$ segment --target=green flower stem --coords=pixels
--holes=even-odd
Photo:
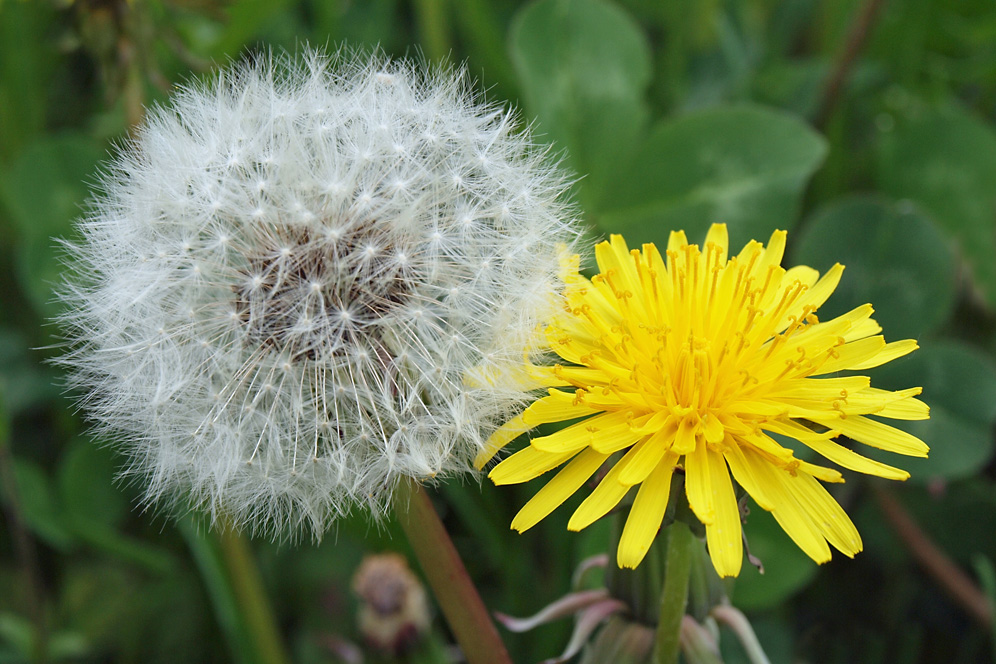
[[[228,524],[222,524],[218,537],[218,542],[221,556],[226,566],[232,591],[246,627],[246,634],[253,640],[252,649],[259,661],[265,664],[289,664],[290,660],[284,650],[279,631],[252,553],[245,538]]]
[[[492,620],[469,576],[456,550],[424,489],[415,480],[406,480],[399,489],[395,504],[398,519],[432,589],[437,601],[469,664],[511,664],[511,660]]]
[[[666,552],[663,587],[660,598],[660,608],[655,643],[654,661],[658,664],[677,664],[680,648],[680,632],[688,601],[689,581],[694,551],[695,539],[687,525],[679,520],[667,527]]]

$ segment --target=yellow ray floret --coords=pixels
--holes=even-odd
[[[489,476],[498,484],[526,482],[567,463],[521,510],[511,525],[521,532],[538,523],[610,463],[610,468],[570,518],[568,528],[579,531],[623,503],[632,490],[634,495],[616,555],[619,566],[636,567],[644,558],[660,527],[669,501],[672,476],[681,471],[689,507],[705,526],[708,551],[720,576],[737,576],[744,555],[736,484],[772,515],[794,542],[817,562],[829,561],[831,546],[851,557],[862,549],[861,539],[850,519],[820,483],[844,481],[838,471],[801,460],[769,434],[790,437],[843,468],[894,480],[906,480],[907,472],[866,457],[847,446],[847,440],[908,456],[926,456],[928,448],[921,440],[880,420],[924,420],[930,413],[917,388],[891,392],[873,387],[866,376],[839,376],[838,372],[876,367],[917,349],[914,340],[886,343],[869,304],[824,322],[816,314],[839,284],[844,267],[836,265],[823,276],[807,266],[781,268],[787,234],[776,230],[766,246],[753,241],[731,257],[725,224],[712,225],[702,247],[688,243],[683,231],[673,232],[663,255],[652,243],[632,251],[618,234],[595,247],[598,273],[589,280],[578,272],[578,258],[565,259],[563,306],[544,331],[545,342],[564,364],[526,369],[527,375],[546,378],[549,391],[493,434],[477,463],[480,468],[516,437],[542,423],[566,422],[560,430],[538,438],[494,467]]]

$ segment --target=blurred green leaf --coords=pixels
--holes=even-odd
[[[650,51],[640,27],[623,10],[604,0],[539,0],[524,7],[514,19],[510,33],[510,54],[519,75],[527,111],[539,120],[539,131],[559,148],[567,148],[566,162],[583,177],[580,187],[581,201],[592,211],[611,204],[613,186],[643,136],[650,115],[644,97],[651,73]]]
[[[5,612],[0,614],[0,642],[11,645],[20,655],[16,661],[29,661],[35,639],[34,635],[35,629],[30,620],[15,614]]]
[[[739,247],[751,239],[765,241],[773,229],[791,229],[795,224],[804,187],[823,159],[827,149],[824,139],[793,115],[750,105],[706,110],[665,121],[656,128],[630,167],[614,195],[611,211],[598,220],[603,230],[624,233],[631,244],[653,241],[665,246],[669,231],[683,228],[692,242],[700,242],[711,223],[730,223],[731,246]]]
[[[0,2],[0,42],[2,50],[0,57],[0,155],[0,165],[15,154],[45,126],[47,86],[58,55],[47,37],[54,11],[51,3],[39,2]]]
[[[742,571],[736,579],[732,596],[733,603],[742,610],[750,611],[776,607],[807,585],[817,573],[817,565],[796,546],[768,512],[753,504],[745,526],[745,530],[751,553],[762,561],[765,572],[763,576],[745,560]]]
[[[814,113],[818,105],[829,70],[829,63],[820,59],[803,60],[774,60],[758,71],[751,84],[751,98],[760,103],[790,110],[806,118]]]
[[[469,58],[467,64],[473,75],[482,77],[482,82],[489,91],[489,97],[512,98],[517,96],[518,82],[512,65],[507,55],[505,40],[505,26],[494,3],[490,0],[463,0],[455,17],[460,36],[461,43],[468,52]]]
[[[50,400],[58,398],[60,390],[54,372],[38,362],[27,341],[17,330],[4,326],[0,326],[0,399],[10,414],[15,416],[28,409],[40,406]]]
[[[996,569],[991,558],[981,554],[977,554],[973,560],[973,566],[979,579],[980,584],[988,599],[990,607],[996,608]],[[994,661],[996,661],[996,616],[990,619],[990,639]]]
[[[54,548],[66,551],[74,544],[74,537],[67,528],[50,480],[43,468],[33,462],[22,459],[14,459],[14,478],[22,519],[30,530],[41,539]]]
[[[996,488],[990,480],[976,477],[928,490],[915,486],[897,486],[895,493],[933,542],[958,563],[970,568],[977,554],[982,554],[996,561]]]
[[[120,640],[125,636],[122,632],[122,624],[139,622],[145,611],[136,609],[135,604],[140,600],[145,588],[136,575],[110,561],[77,565],[68,570],[62,584],[59,609],[73,629],[85,634],[88,641],[97,645]]]
[[[882,189],[895,197],[911,199],[927,211],[948,234],[959,241],[962,254],[970,267],[976,284],[990,305],[996,306],[996,219],[996,132],[988,125],[966,112],[953,108],[943,111],[932,111],[898,124],[895,131],[882,134],[879,150],[879,178]]]
[[[84,135],[68,133],[43,137],[26,148],[0,180],[0,200],[8,210],[21,237],[17,255],[18,279],[38,311],[49,318],[57,311],[51,290],[63,270],[55,238],[70,235],[72,220],[81,214],[87,194],[87,182],[93,180],[96,163],[107,154],[98,143]]]
[[[32,657],[35,627],[29,620],[13,613],[2,612],[0,616],[0,643],[9,643],[19,654],[9,659],[5,658],[2,650],[0,650],[0,661],[17,663],[34,661]],[[83,636],[75,632],[61,630],[49,635],[46,642],[46,652],[49,661],[76,660],[87,655],[89,650],[88,644]]]
[[[272,28],[273,23],[282,21],[288,13],[289,0],[236,0],[227,6],[228,22],[213,50],[214,56],[236,57],[246,44],[251,44],[253,39],[258,37],[260,32],[266,28]]]
[[[483,558],[496,568],[501,567],[510,555],[510,531],[507,524],[499,523],[482,499],[480,488],[474,485],[459,484],[452,482],[442,484],[438,489],[445,498],[445,506],[455,512],[479,549]]]
[[[751,625],[765,653],[771,662],[793,662],[793,636],[792,625],[788,619],[771,616],[758,617],[750,617]],[[724,625],[721,633],[720,642],[723,664],[757,664],[750,660],[738,641],[735,633]]]
[[[846,268],[841,284],[819,314],[824,321],[868,302],[875,306],[875,319],[881,324],[888,339],[917,338],[935,329],[948,319],[954,306],[955,284],[955,264],[950,245],[931,221],[908,204],[894,204],[871,196],[856,196],[837,200],[820,209],[808,220],[796,253],[795,263],[805,264],[824,272],[837,262],[844,264]]]
[[[368,0],[364,2],[342,1],[332,3],[327,0],[313,0],[316,4],[337,5],[338,19],[338,34],[324,34],[320,31],[316,36],[316,41],[321,44],[329,37],[354,45],[378,45],[390,53],[402,51],[411,41],[410,37],[405,31],[405,22],[408,17],[404,15],[405,8],[400,6],[400,0]]]
[[[860,446],[862,452],[911,472],[911,482],[923,483],[938,479],[950,480],[968,476],[983,468],[992,456],[994,444],[992,430],[996,417],[996,365],[989,356],[961,342],[943,341],[928,344],[908,357],[873,370],[873,384],[890,390],[921,386],[925,389],[921,398],[931,406],[930,420],[909,422],[889,420],[888,424],[907,431],[917,436],[931,447],[929,457],[925,459],[901,457]]]
[[[128,499],[114,480],[118,463],[111,451],[83,438],[76,438],[62,455],[57,471],[57,479],[63,522],[76,537],[88,545],[123,561],[134,563],[152,572],[161,574],[170,571],[175,563],[170,553],[149,543],[119,533],[118,529],[129,512]]]
[[[57,472],[57,479],[66,517],[84,526],[99,524],[106,526],[118,526],[128,512],[127,501],[119,489],[114,486],[115,464],[114,456],[107,448],[101,447],[85,439],[77,438],[63,454]]]

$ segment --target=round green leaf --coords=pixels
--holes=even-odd
[[[732,598],[735,605],[742,610],[759,610],[777,606],[807,585],[817,573],[817,565],[797,547],[777,523],[771,514],[753,504],[745,528],[751,553],[762,561],[765,572],[762,576],[754,566],[745,561],[743,568],[735,583]]]
[[[742,106],[718,108],[696,112],[659,124],[627,170],[607,212],[598,219],[603,231],[624,233],[631,244],[653,241],[664,246],[671,230],[685,229],[691,242],[701,241],[711,223],[730,223],[731,246],[739,247],[751,239],[766,241],[773,230],[794,227],[804,187],[826,155],[826,141],[795,116],[759,107]]]
[[[937,479],[950,480],[970,476],[986,465],[993,454],[992,426],[996,419],[996,366],[991,358],[969,346],[956,342],[940,342],[927,345],[906,358],[873,370],[873,385],[890,389],[900,389],[917,386],[923,386],[922,398],[931,408],[930,420],[908,422],[891,420],[886,423],[916,435],[931,448],[927,459],[902,457],[858,445],[859,451],[911,472],[911,482],[924,483]]]
[[[941,325],[950,316],[954,303],[956,270],[951,248],[943,235],[930,220],[909,205],[891,203],[872,197],[850,197],[832,203],[815,213],[809,221],[796,253],[795,263],[805,264],[824,272],[838,261],[847,267],[838,289],[819,312],[821,319],[828,319],[870,302],[875,308],[875,318],[881,324],[888,339],[917,338]]]
[[[952,109],[929,113],[899,124],[893,132],[883,134],[879,149],[879,178],[882,189],[897,198],[910,198],[927,211],[950,236],[957,239],[977,285],[991,306],[996,305],[996,218],[996,134],[991,127],[963,111]]]
[[[580,184],[580,199],[590,209],[602,209],[620,173],[643,137],[649,116],[644,94],[651,77],[651,55],[645,36],[631,17],[615,5],[604,0],[539,0],[524,7],[516,16],[510,29],[510,54],[519,76],[527,111],[538,120],[539,132],[567,151],[566,160],[583,178]]]

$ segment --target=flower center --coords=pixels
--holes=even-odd
[[[410,277],[411,255],[397,240],[376,229],[374,222],[366,222],[349,228],[283,225],[271,227],[255,227],[241,272],[241,284],[234,288],[236,312],[245,329],[245,343],[260,348],[289,353],[292,358],[313,360],[328,356],[343,355],[356,350],[372,349],[375,354],[389,356],[380,334],[384,317],[411,295],[413,281]]]

